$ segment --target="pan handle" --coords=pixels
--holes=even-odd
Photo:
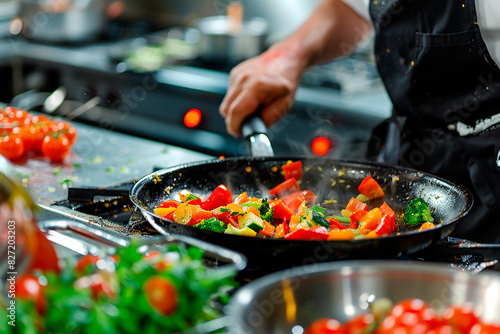
[[[268,136],[267,135],[267,129],[261,117],[260,109],[245,119],[242,125],[242,131],[244,138],[246,138],[249,144],[250,152],[250,156],[259,156],[261,157],[274,156],[274,151]]]

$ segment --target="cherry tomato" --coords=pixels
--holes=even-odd
[[[97,273],[90,276],[90,285],[91,293],[92,297],[96,300],[102,297],[106,297],[111,299],[116,296],[116,292],[111,283],[104,278],[102,274]]]
[[[439,325],[441,326],[434,327],[425,334],[455,334],[455,332],[452,326],[448,325]]]
[[[351,319],[345,323],[345,327],[348,333],[351,334],[362,334],[367,332],[367,330],[370,326],[375,320],[375,316],[373,314],[369,313],[365,313],[357,316]]]
[[[500,333],[500,323],[495,324],[491,324],[479,323],[472,327],[469,334],[496,334]]]
[[[83,273],[87,272],[89,266],[91,267],[95,267],[96,263],[101,259],[99,257],[89,253],[79,259],[75,267],[75,271],[79,273]]]
[[[38,135],[34,126],[21,126],[13,129],[11,133],[19,135],[22,139],[24,144],[25,153],[29,152],[30,151],[34,148],[35,143],[38,139]]]
[[[36,135],[36,139],[34,145],[32,149],[37,153],[42,153],[41,146],[42,148],[43,141],[45,137],[49,134],[51,130],[49,121],[46,121],[42,122],[35,122],[31,125],[32,129],[30,127],[30,133],[32,133]],[[34,118],[38,116],[34,116],[33,118]]]
[[[420,299],[414,298],[409,298],[401,301],[397,303],[391,308],[390,315],[397,317],[401,317],[405,313],[412,313],[417,315],[418,319],[421,319],[423,314],[424,314],[425,310],[429,308],[429,305],[424,301]]]
[[[54,162],[62,162],[69,153],[71,149],[70,143],[68,139],[65,135],[58,135],[54,136],[50,135],[46,135],[44,139],[41,147],[43,156],[47,157],[50,160]]]
[[[144,283],[142,288],[147,301],[151,308],[163,315],[168,315],[173,314],[177,310],[179,302],[179,296],[177,288],[172,281],[165,277],[161,276],[150,276]]]
[[[16,278],[15,287],[15,295],[16,299],[30,301],[34,302],[36,309],[39,314],[44,314],[47,306],[45,297],[44,292],[44,288],[39,282],[37,277],[33,275],[21,275]]]
[[[345,334],[349,333],[339,321],[335,319],[331,318],[322,318],[316,320],[308,326],[304,334]]]
[[[165,257],[165,255],[159,251],[151,251],[146,254],[145,253],[144,259],[151,263],[153,267],[157,272],[161,272],[168,268],[172,263],[172,261]]]
[[[64,134],[69,140],[71,145],[73,145],[76,140],[77,137],[76,128],[72,125],[67,122],[63,121],[55,121],[57,122],[52,122],[51,127],[52,131],[57,133]]]
[[[20,136],[16,134],[12,134],[4,133],[3,137],[0,138],[0,154],[6,158],[10,160],[16,160],[20,158],[24,155],[25,150],[24,148],[24,144]]]
[[[58,257],[53,245],[47,238],[44,233],[37,227],[36,227],[28,240],[28,246],[30,249],[31,257],[31,261],[29,267],[27,268],[27,272],[31,272],[35,270],[40,270],[46,272],[52,271],[59,274],[60,270]],[[34,224],[36,223],[32,222]]]
[[[470,304],[465,304],[460,306],[454,305],[448,306],[443,313],[443,319],[445,320],[457,330],[463,333],[469,333],[473,326],[480,323],[479,318],[475,315],[473,306]]]

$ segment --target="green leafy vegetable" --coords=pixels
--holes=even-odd
[[[116,256],[120,261],[114,262],[108,257],[103,259],[112,269],[99,269],[97,265],[91,266],[90,270],[83,273],[74,269],[74,263],[68,263],[60,274],[44,273],[39,280],[47,283],[44,289],[45,301],[47,306],[44,314],[39,314],[32,301],[16,299],[16,319],[15,326],[8,325],[6,320],[1,322],[0,331],[7,334],[29,333],[60,333],[71,334],[104,333],[108,334],[135,333],[166,333],[181,332],[198,324],[220,317],[222,312],[208,306],[212,301],[216,303],[228,303],[228,292],[236,287],[234,269],[216,270],[204,266],[203,253],[200,249],[179,244],[170,245],[156,257],[146,256],[138,252],[139,245],[135,243],[128,247],[118,249]],[[178,297],[178,303],[173,313],[166,315],[160,313],[149,301],[145,282],[152,277],[158,277],[172,283]],[[81,282],[92,282],[96,274],[101,278],[99,287],[110,286],[114,291],[110,294],[95,294],[95,287],[85,285]],[[0,298],[0,316],[7,320],[7,309]]]

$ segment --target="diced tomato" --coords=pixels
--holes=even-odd
[[[292,178],[286,180],[275,187],[268,192],[272,195],[271,196],[278,198],[300,190],[300,186],[298,184],[296,179],[292,177]]]
[[[324,240],[328,239],[329,235],[328,231],[325,227],[321,226],[314,226],[306,228],[298,228],[291,232],[285,235],[284,239],[291,240]]]
[[[266,221],[263,221],[264,227],[263,229],[258,232],[260,233],[267,236],[272,236],[275,230],[275,227],[271,224]]]
[[[207,199],[200,204],[200,207],[205,210],[212,210],[217,208],[221,206],[225,206],[232,202],[232,194],[230,190],[224,185],[219,185],[211,194]]]
[[[302,162],[300,161],[295,161],[295,162],[281,166],[284,173],[285,180],[287,180],[291,178],[295,178],[296,180],[300,180],[302,177],[303,171],[302,166]]]
[[[180,203],[179,201],[175,200],[171,199],[173,200],[162,201],[162,203],[157,207],[161,208],[178,207]]]
[[[362,202],[357,199],[353,197],[353,198],[350,199],[345,209],[351,212],[354,212],[358,210],[362,210],[367,211],[367,204]]]
[[[273,200],[269,202],[270,207],[274,208],[273,209],[273,216],[274,218],[282,220],[283,219],[290,220],[291,218],[294,213],[281,199],[276,199],[278,200]]]
[[[384,196],[385,194],[378,182],[369,175],[362,181],[358,188],[359,192],[364,195],[369,199],[380,197]]]
[[[347,228],[347,227],[336,219],[332,217],[326,217],[326,218],[330,223],[330,229],[337,229],[342,230]]]

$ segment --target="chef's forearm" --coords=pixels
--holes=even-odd
[[[270,51],[274,52],[294,60],[298,66],[303,68],[331,60],[338,57],[346,55],[354,51],[360,41],[366,37],[372,27],[369,22],[340,0],[321,0],[317,7],[306,21],[289,37],[273,46]]]

